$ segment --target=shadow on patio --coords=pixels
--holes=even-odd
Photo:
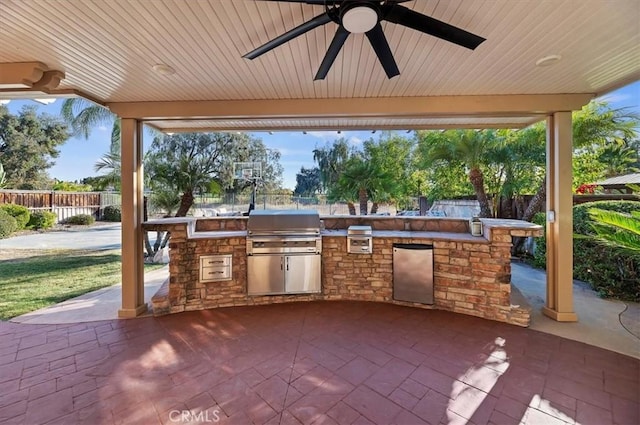
[[[68,325],[32,325],[0,323],[2,346],[0,350],[0,422],[5,423],[187,423],[310,423],[445,424],[461,423],[487,424],[549,423],[638,424],[640,360],[552,335],[449,312],[415,309],[385,304],[349,302],[317,302],[198,311],[162,317]]]

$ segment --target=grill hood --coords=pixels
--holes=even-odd
[[[314,210],[252,210],[249,215],[247,226],[248,235],[291,234],[320,234],[320,218],[318,212]]]

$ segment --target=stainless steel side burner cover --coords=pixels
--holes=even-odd
[[[348,228],[347,233],[347,252],[354,254],[372,254],[372,226],[363,226],[353,225]]]

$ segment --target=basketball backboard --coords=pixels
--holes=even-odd
[[[258,179],[262,178],[262,162],[234,162],[234,179],[251,180]]]

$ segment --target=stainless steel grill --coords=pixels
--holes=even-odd
[[[347,233],[347,249],[348,253],[357,254],[372,254],[372,226],[359,226],[353,225],[348,228]]]
[[[322,248],[322,240],[320,234],[320,219],[317,211],[309,210],[254,210],[250,213],[247,225],[247,255],[285,253],[306,253],[321,254]]]
[[[247,269],[248,295],[267,295],[320,292],[322,239],[320,233],[320,219],[317,211],[307,210],[254,210],[250,213],[247,225],[247,240],[246,251],[248,256]]]

